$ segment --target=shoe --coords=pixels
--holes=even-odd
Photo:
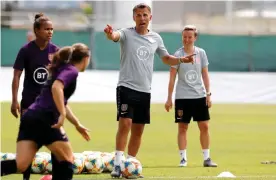
[[[179,167],[186,167],[187,165],[187,161],[183,158],[180,162]]]
[[[111,173],[111,177],[116,178],[120,178],[122,174],[121,171],[121,169],[119,165],[115,165],[117,166],[114,166],[113,171]]]
[[[217,167],[218,165],[216,163],[212,162],[213,161],[209,158],[206,160],[204,160],[203,165],[205,167]]]
[[[52,175],[46,175],[44,176],[39,180],[52,180]]]

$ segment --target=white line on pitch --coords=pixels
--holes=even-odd
[[[145,179],[219,179],[222,177],[210,176],[200,176],[188,177],[182,176],[184,177],[168,177],[170,176],[166,177],[165,176],[163,177],[145,177]],[[236,176],[235,178],[251,179],[262,178],[276,178],[276,174],[275,176],[273,175],[258,175],[254,176],[254,175],[252,176]]]

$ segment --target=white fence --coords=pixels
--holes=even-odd
[[[214,103],[248,103],[271,104],[276,104],[276,73],[235,73],[211,72],[210,75],[211,81],[212,99]],[[79,102],[116,102],[116,86],[118,78],[118,71],[86,71],[88,72],[80,73],[76,92],[70,101]],[[153,77],[152,90],[152,103],[165,103],[167,96],[167,86],[169,79],[169,72],[155,72]],[[12,68],[1,68],[1,74],[0,76],[1,88],[0,101],[11,101],[11,85],[13,73]],[[22,86],[24,77],[22,77],[19,92],[22,92]],[[21,98],[21,94],[19,93],[19,99]]]

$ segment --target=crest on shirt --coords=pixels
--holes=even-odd
[[[48,56],[48,58],[51,62],[53,59],[54,53],[49,53]]]
[[[195,59],[195,63],[197,64],[201,64],[200,56],[197,56],[196,54]]]
[[[183,110],[177,110],[177,113],[178,117],[182,117],[183,115]]]
[[[126,104],[122,104],[121,107],[122,112],[123,111],[127,111],[128,107],[128,105]]]

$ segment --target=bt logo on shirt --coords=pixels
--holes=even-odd
[[[40,84],[44,84],[47,80],[49,74],[48,70],[44,67],[40,67],[36,69],[33,74],[33,78],[36,83]]]
[[[150,51],[148,47],[144,46],[140,46],[137,50],[137,56],[139,60],[144,61],[148,60],[148,59],[150,55]]]
[[[193,84],[197,82],[198,80],[199,75],[198,74],[195,70],[189,70],[185,75],[185,79],[188,84]]]

